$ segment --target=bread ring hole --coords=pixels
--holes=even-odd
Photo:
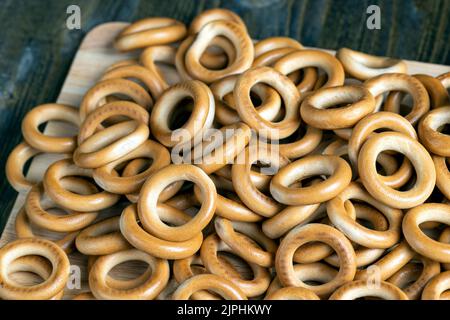
[[[45,135],[51,137],[72,137],[77,135],[79,130],[79,129],[77,125],[69,121],[60,119],[52,119],[50,120],[39,124],[37,128],[40,133],[44,134],[45,129],[48,123],[51,122],[53,126],[57,126],[59,128],[64,128],[64,130],[51,130],[50,132],[46,132]]]
[[[185,97],[178,102],[173,109],[173,111],[170,116],[168,120],[168,125],[170,130],[175,130],[175,129],[183,127],[189,119],[193,110],[194,100],[190,97]]]
[[[388,93],[386,98],[385,103],[389,105],[389,110],[400,115],[404,117],[408,115],[411,111],[413,107],[414,103],[412,96],[408,92],[404,91],[394,91],[389,93]]]
[[[300,125],[296,131],[288,137],[278,140],[278,142],[274,141],[274,143],[283,144],[293,143],[300,140],[305,136],[307,127],[303,125]]]
[[[436,131],[440,132],[441,134],[450,135],[450,123],[446,123],[446,124],[439,126]]]
[[[146,262],[139,260],[129,260],[120,263],[116,265],[110,270],[109,269],[108,275],[117,280],[132,280],[137,278],[143,275],[147,271],[149,266]]]

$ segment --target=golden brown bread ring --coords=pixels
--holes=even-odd
[[[114,47],[120,51],[128,51],[147,47],[157,45],[167,44],[181,40],[185,37],[187,32],[186,27],[183,23],[171,18],[159,17],[161,18],[146,18],[138,20],[134,22],[122,30],[116,38],[114,42]]]
[[[381,249],[387,249],[399,242],[401,235],[401,226],[403,215],[401,210],[392,208],[383,204],[370,196],[360,184],[352,182],[337,196],[327,203],[327,213],[329,218],[333,225],[347,236],[351,240],[368,248]],[[360,224],[348,214],[344,204],[351,199],[363,201],[368,203],[380,211],[388,220],[389,224],[389,228],[385,230],[372,230]]]
[[[212,274],[203,274],[194,276],[184,281],[177,289],[173,294],[172,299],[175,300],[187,300],[195,293],[205,290],[213,291],[224,298],[230,300],[247,300],[246,295],[242,292],[240,288],[225,278]]]
[[[423,267],[418,267],[419,263],[408,263],[386,281],[395,285],[401,289],[405,292],[409,299],[414,300],[419,299],[424,288],[430,280],[436,275],[440,273],[440,263],[421,256],[418,256]]]
[[[152,140],[147,140],[137,148],[120,158],[94,170],[93,173],[93,177],[97,184],[103,189],[110,192],[118,194],[127,194],[139,192],[141,187],[148,177],[158,170],[170,164],[170,155],[168,150],[163,146],[157,142]],[[129,166],[126,166],[121,176],[120,176],[116,170],[120,165],[134,159],[146,158],[153,160],[152,161],[151,165],[143,171],[136,174],[129,174],[130,170]]]
[[[424,115],[419,122],[418,131],[419,136],[422,143],[430,152],[443,157],[450,157],[450,135],[442,133],[438,131],[440,127],[450,123],[450,105],[441,107],[433,110]]]
[[[202,233],[198,233],[195,237],[186,241],[168,241],[157,238],[144,230],[138,223],[138,215],[136,205],[129,205],[122,213],[120,223],[120,228],[123,235],[133,246],[154,256],[164,259],[169,259],[173,260],[186,258],[195,254],[201,246],[203,241],[203,237]],[[181,210],[177,210],[167,205],[158,205],[158,213],[162,220],[175,225],[186,223],[192,218]]]
[[[232,167],[232,181],[234,189],[240,199],[249,209],[258,214],[267,217],[271,217],[281,210],[284,207],[279,203],[259,190],[258,189],[253,182],[250,174],[252,165],[258,161],[270,163],[271,167],[268,171],[273,171],[270,169],[278,169],[289,163],[289,160],[275,152],[268,147],[262,146],[255,148],[249,146],[239,155]]]
[[[420,119],[430,108],[430,103],[427,91],[420,81],[413,77],[402,73],[391,73],[389,74],[383,74],[365,81],[364,85],[372,94],[376,98],[386,92],[397,91],[401,91],[409,93],[412,97],[413,101],[413,105],[411,111],[404,117],[414,126]],[[393,104],[385,105],[384,111],[399,113]]]
[[[73,151],[76,147],[76,137],[62,137],[45,135],[37,128],[42,124],[51,121],[58,120],[68,122],[78,127],[80,126],[80,121],[77,109],[71,106],[53,103],[43,104],[35,107],[26,114],[22,122],[22,133],[25,141],[32,147],[43,152],[56,153],[68,153]]]
[[[394,208],[402,209],[415,207],[423,203],[431,194],[434,188],[436,179],[436,173],[432,159],[426,149],[419,143],[415,140],[403,134],[395,132],[383,132],[367,140],[362,147],[358,157],[358,171],[363,184],[369,193],[376,199]],[[416,171],[416,180],[412,188],[407,191],[398,191],[388,186],[380,179],[375,166],[377,156],[382,152],[388,150],[397,151],[403,153],[413,165]]]
[[[355,127],[353,128],[351,136],[348,142],[348,154],[351,162],[354,168],[357,169],[358,161],[358,156],[362,146],[369,137],[376,135],[375,130],[386,128],[405,134],[414,139],[417,140],[417,134],[413,126],[406,119],[396,113],[380,111],[367,116],[357,123]],[[405,158],[399,170],[386,176],[378,176],[386,185],[395,188],[403,186],[410,178],[413,173],[411,163]],[[381,160],[382,152],[378,159]]]
[[[31,181],[26,178],[23,172],[26,162],[35,156],[42,152],[29,146],[26,142],[22,142],[15,147],[11,152],[8,157],[5,170],[6,176],[9,183],[17,192],[28,191],[35,183]]]
[[[330,226],[314,223],[303,226],[297,227],[293,229],[283,238],[277,251],[275,264],[277,273],[281,283],[285,286],[305,287],[312,290],[319,296],[326,296],[334,291],[343,284],[349,281],[353,280],[356,270],[356,265],[355,252],[350,242],[341,232]],[[340,269],[336,276],[330,282],[316,286],[308,286],[301,280],[296,277],[293,264],[293,257],[296,250],[304,244],[313,241],[317,241],[324,242],[333,248],[338,254],[340,261]]]
[[[158,78],[159,74],[158,74],[156,69],[151,70],[150,68],[142,66],[136,63],[136,64],[121,66],[117,66],[110,70],[105,72],[105,73],[100,80],[101,81],[109,79],[136,79],[140,83],[144,85],[143,87],[150,92],[153,98],[158,98],[162,91],[167,88],[162,88],[161,78]]]
[[[445,105],[450,105],[450,96],[448,92],[442,82],[437,78],[424,74],[415,74],[414,77],[418,79],[422,83],[426,89],[429,95],[430,101],[430,108],[433,109],[438,108]]]
[[[324,70],[327,75],[327,80],[320,88],[339,86],[344,85],[345,75],[344,70],[340,62],[333,56],[323,51],[307,49],[308,50],[295,51],[286,55],[277,61],[274,66],[274,69],[285,75],[304,68],[313,67]]]
[[[88,226],[98,217],[98,211],[86,212],[75,212],[68,210],[67,214],[60,215],[49,212],[48,209],[57,208],[59,207],[54,204],[44,192],[44,188],[42,184],[37,184],[30,190],[25,201],[25,209],[28,217],[33,223],[42,228],[53,231],[60,232],[72,232],[80,230]],[[61,182],[63,187],[67,190],[81,194],[91,194],[97,192],[97,188],[90,184],[86,185],[83,180],[71,179],[62,179]]]
[[[359,298],[366,297],[376,297],[381,298],[387,300],[409,300],[407,295],[398,287],[388,282],[382,281],[372,286],[368,286],[366,281],[362,280],[357,280],[346,283],[338,289],[330,296],[330,300],[355,300]]]
[[[423,233],[423,232],[419,227],[422,223],[430,221],[439,222],[450,226],[450,205],[438,203],[426,203],[411,209],[408,211],[403,220],[403,233],[408,244],[418,253],[433,260],[445,263],[450,263],[450,243],[442,243],[432,239]]]
[[[102,106],[89,114],[81,126],[78,138],[78,146],[73,155],[74,162],[79,166],[85,168],[97,168],[103,166],[124,156],[138,147],[147,140],[150,133],[148,122],[149,116],[148,112],[133,102],[125,101],[113,101]],[[125,116],[133,120],[120,122],[105,129],[97,130],[101,127],[101,123],[114,116]]]
[[[162,291],[169,281],[170,273],[170,269],[167,260],[158,259],[144,252],[134,249],[127,249],[129,250],[120,251],[107,255],[99,257],[95,262],[90,271],[89,276],[89,286],[94,296],[98,299],[115,299],[113,300],[124,299],[128,300],[130,299],[149,300],[153,299]],[[116,288],[109,286],[106,280],[109,272],[112,268],[121,263],[133,260],[147,262],[152,270],[151,276],[143,283],[133,288]]]
[[[425,287],[422,293],[422,300],[430,300],[449,299],[450,297],[444,292],[450,289],[450,271],[446,271],[437,275],[431,279]]]
[[[180,165],[170,165],[160,170],[147,179],[140,192],[140,198],[138,202],[138,211],[140,220],[145,230],[164,240],[171,241],[185,241],[193,238],[206,227],[213,217],[216,206],[217,191],[214,184],[207,174],[199,168],[195,166],[186,164]],[[201,191],[203,200],[200,209],[190,221],[180,226],[172,227],[167,225],[160,220],[157,209],[158,199],[161,192],[169,185],[179,180],[185,180],[190,181],[197,185]]]
[[[233,251],[236,254],[249,263],[254,263],[263,267],[269,267],[273,266],[275,256],[278,246],[276,242],[266,236],[265,235],[257,224],[245,222],[233,221],[219,217],[216,217],[214,222],[215,230],[222,241],[224,241]]]
[[[337,51],[336,56],[342,64],[346,72],[350,77],[362,80],[366,80],[385,73],[407,73],[407,64],[402,60],[371,55],[346,48],[342,48]]]
[[[192,277],[200,274],[204,274],[208,272],[204,266],[199,255],[193,255],[183,259],[175,260],[173,264],[173,274],[178,284],[182,284],[186,280]],[[194,292],[191,297],[194,300],[217,300],[218,296],[205,290]]]
[[[65,252],[56,244],[48,240],[40,238],[22,238],[9,243],[0,249],[0,284],[0,299],[38,300],[51,298],[63,291],[69,276],[70,262]],[[42,256],[48,259],[52,266],[52,274],[43,282],[33,286],[23,286],[11,281],[8,276],[8,268],[17,258],[36,255]]]
[[[101,106],[100,102],[104,101],[104,98],[113,94],[119,94],[128,96],[138,105],[147,110],[153,105],[153,101],[149,93],[140,85],[130,80],[119,78],[109,79],[97,83],[86,92],[80,105],[80,117],[83,122],[87,116],[96,109]]]
[[[348,128],[353,127],[360,120],[367,115],[373,112],[375,108],[375,100],[369,90],[362,86],[350,85],[327,88],[322,88],[314,92],[303,100],[300,110],[302,118],[306,123],[316,128],[330,130]],[[338,105],[345,105],[344,107],[334,108],[329,108]]]
[[[77,176],[92,177],[92,169],[84,169],[75,165],[71,159],[63,159],[52,164],[47,170],[44,176],[43,182],[46,193],[54,202],[66,208],[77,211],[86,212],[98,211],[113,206],[119,200],[119,196],[105,191],[87,195],[80,195],[65,189],[61,180],[62,178],[70,176]]]
[[[216,20],[205,25],[198,33],[186,52],[185,59],[185,67],[187,71],[193,78],[209,83],[229,75],[241,73],[250,68],[253,61],[253,43],[245,29],[241,27],[238,23],[228,20]],[[213,39],[219,36],[227,38],[233,45],[235,49],[236,55],[235,59],[227,66],[223,69],[216,70],[207,68],[202,65],[200,61],[201,56]]]
[[[203,11],[194,18],[191,23],[189,27],[189,35],[193,35],[199,32],[204,26],[213,21],[222,20],[227,20],[232,21],[240,25],[244,29],[246,30],[246,26],[244,22],[239,15],[230,10],[222,8],[214,8]]]
[[[212,234],[206,238],[203,243],[200,252],[201,258],[207,270],[213,274],[225,277],[242,290],[245,295],[249,297],[254,297],[263,294],[267,289],[270,283],[270,273],[267,269],[250,262],[247,264],[252,268],[253,276],[249,281],[236,271],[230,273],[229,266],[219,259],[218,254],[219,251],[223,251],[234,254],[234,251],[219,238],[217,234]]]
[[[234,97],[236,105],[236,109],[241,119],[252,128],[262,137],[276,140],[286,138],[296,131],[300,124],[299,105],[300,99],[300,95],[294,84],[287,77],[273,69],[268,67],[259,67],[248,70],[241,75],[236,83],[234,91]],[[250,96],[251,87],[259,83],[264,83],[274,88],[281,95],[285,108],[284,117],[278,122],[269,121],[263,118],[256,110]]]
[[[215,114],[217,121],[225,125],[232,124],[240,121],[240,119],[236,109],[233,92],[236,82],[240,75],[231,75],[218,80],[214,82],[209,86],[214,95],[216,103],[216,114]],[[251,88],[251,92],[257,95],[261,101],[261,105],[256,108],[261,117],[268,120],[272,120],[279,114],[281,106],[281,98],[277,91],[270,87],[262,83],[258,84]],[[230,94],[232,99],[228,100],[226,99]]]
[[[416,254],[416,252],[410,247],[406,241],[402,241],[402,242],[389,251],[387,254],[367,268],[360,270],[356,273],[355,280],[366,280],[370,279],[373,271],[376,271],[378,276],[380,280],[386,280],[396,273],[398,271],[412,259],[413,259]]]
[[[211,127],[214,117],[214,99],[210,89],[204,83],[194,80],[192,81],[186,81],[171,87],[162,94],[155,105],[151,113],[150,124],[153,134],[159,142],[168,147],[176,146],[180,147],[185,144],[190,144],[191,141],[202,135],[205,130]],[[178,103],[185,98],[189,98],[193,100],[193,109],[191,115],[184,125],[178,130],[171,130],[169,120]],[[176,134],[180,130],[181,135]]]
[[[106,255],[123,250],[129,249],[131,246],[121,234],[119,224],[120,217],[116,216],[102,220],[86,228],[79,233],[76,239],[76,246],[78,250],[85,255],[95,256]]]
[[[298,160],[287,165],[279,170],[271,180],[270,191],[273,197],[279,202],[288,205],[305,205],[324,202],[330,200],[336,196],[350,183],[352,175],[351,168],[345,160],[337,156],[311,155]],[[300,181],[304,178],[318,175],[326,175],[328,179],[306,187],[290,187],[295,181]]]

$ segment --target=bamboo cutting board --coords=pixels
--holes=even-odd
[[[137,57],[136,53],[119,53],[112,46],[113,38],[129,23],[113,22],[99,25],[88,33],[82,43],[74,59],[59,96],[56,102],[75,106],[79,106],[85,92],[98,81],[106,69],[116,61]],[[72,273],[76,278],[79,266],[81,281],[81,288],[77,288],[76,279],[71,282],[65,292],[64,298],[70,298],[77,294],[88,290],[86,266],[87,262],[84,256],[78,253],[73,253],[69,255],[72,266],[75,266]],[[0,247],[15,239],[14,222],[19,209],[24,205],[25,194],[19,193],[0,240]],[[450,71],[450,66],[431,64],[412,61],[407,61],[409,73],[414,74],[421,73],[435,76]],[[27,176],[33,180],[40,180],[49,164],[59,156],[46,154],[33,159]],[[130,278],[142,272],[146,267],[139,264],[127,264],[127,266],[120,266],[114,269],[113,275],[122,278]],[[64,123],[52,122],[46,126],[45,133],[51,135],[66,133],[69,129]],[[34,228],[35,234],[54,239],[60,237],[56,234]],[[113,210],[100,215],[100,219],[104,219],[108,215],[120,214],[120,209]],[[176,78],[171,75],[170,79],[174,82]],[[170,72],[167,68],[162,71]]]

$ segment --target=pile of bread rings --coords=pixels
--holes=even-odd
[[[15,226],[18,239],[0,249],[0,299],[60,299],[64,294],[70,266],[68,254],[75,250],[89,257],[89,290],[75,299],[345,299],[450,299],[450,135],[447,127],[450,122],[450,72],[436,78],[426,75],[408,75],[405,61],[368,55],[345,48],[333,54],[305,48],[293,38],[275,37],[253,43],[241,18],[225,9],[212,9],[199,14],[188,27],[170,18],[144,18],[125,28],[114,41],[119,51],[142,50],[138,60],[124,60],[112,65],[85,95],[79,107],[48,103],[33,108],[21,123],[24,141],[13,150],[6,165],[7,179],[18,192],[27,192],[25,204],[18,214]],[[42,181],[28,181],[23,172],[25,162],[43,152],[63,155],[48,167]],[[147,270],[135,279],[118,279],[108,273],[120,263],[137,260],[148,264]],[[40,124],[57,120],[69,122],[78,127],[77,137],[48,136],[39,131]],[[43,278],[41,283],[29,286],[14,281],[10,274],[29,271]],[[53,241],[33,235],[33,226],[63,234],[59,240]],[[209,145],[204,133],[213,128],[222,135],[231,132],[222,143]],[[161,69],[161,63],[174,67],[180,80],[170,84]],[[102,211],[122,204],[116,215],[105,218]],[[173,154],[183,151],[184,162],[174,163]],[[193,161],[206,158],[210,155],[214,161]],[[200,155],[193,152],[201,144]]]

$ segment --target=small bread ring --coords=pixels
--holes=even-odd
[[[439,262],[434,261],[424,257],[420,256],[420,260],[423,267],[421,268],[417,268],[418,263],[408,263],[387,280],[389,282],[395,285],[404,291],[407,295],[409,299],[414,300],[420,298],[423,289],[430,280],[436,275],[440,273],[440,266]]]
[[[56,215],[49,212],[47,210],[55,207],[44,193],[44,188],[42,184],[36,184],[29,192],[25,201],[25,208],[27,215],[33,223],[42,228],[53,231],[60,232],[71,232],[83,229],[92,223],[98,217],[98,212],[69,212],[68,214],[60,215]],[[79,180],[65,178],[61,181],[63,186],[67,190],[80,192],[80,194],[90,194],[98,191],[95,187],[82,184]]]
[[[422,300],[438,300],[443,298],[444,292],[450,289],[450,271],[446,271],[437,275],[431,279],[425,287],[422,293]]]
[[[114,47],[120,51],[128,51],[152,46],[172,43],[181,40],[186,36],[187,30],[184,24],[174,19],[162,17],[160,18],[146,18],[138,20],[123,29],[114,41]]]
[[[215,229],[219,237],[223,241],[232,249],[234,253],[241,257],[249,263],[254,263],[263,267],[269,267],[273,266],[276,251],[278,246],[273,240],[264,235],[258,225],[251,223],[232,221],[220,217],[216,217],[214,223]],[[260,246],[261,246],[265,249],[263,250]]]
[[[343,284],[349,281],[353,280],[356,270],[356,262],[354,250],[350,242],[341,232],[334,228],[326,225],[312,223],[304,226],[294,228],[283,238],[277,251],[275,264],[277,273],[281,283],[285,286],[305,287],[312,290],[319,296],[325,296],[331,293]],[[314,286],[309,286],[297,278],[295,274],[294,267],[292,263],[295,251],[304,244],[312,241],[317,241],[324,242],[333,248],[338,254],[340,261],[340,265],[339,272],[334,279],[322,285]]]
[[[153,105],[153,101],[149,93],[141,86],[133,81],[121,78],[117,78],[113,79],[109,79],[99,82],[88,90],[83,99],[80,105],[80,117],[83,122],[87,116],[97,108],[101,106],[100,103],[106,97],[113,94],[119,94],[128,96],[138,105],[147,110]]]
[[[375,130],[384,128],[388,128],[394,131],[405,134],[414,139],[417,140],[417,134],[413,126],[403,117],[394,113],[381,111],[367,116],[357,123],[355,127],[353,128],[351,136],[348,142],[348,154],[353,167],[357,169],[358,157],[361,147],[368,138],[374,135]],[[412,167],[410,163],[406,158],[397,172],[388,176],[378,176],[386,185],[394,188],[398,188],[405,184],[412,174]]]
[[[414,77],[420,81],[424,86],[429,94],[430,102],[430,108],[433,109],[441,107],[441,106],[450,105],[450,96],[448,92],[441,81],[437,78],[428,75],[422,74],[415,74]]]
[[[157,77],[159,76],[156,70],[151,70],[147,67],[142,66],[136,63],[137,64],[116,67],[106,72],[100,80],[103,81],[109,79],[136,79],[145,86],[144,88],[150,91],[152,97],[157,98],[165,88],[163,88],[161,83],[162,79]]]
[[[256,130],[261,137],[278,140],[289,136],[296,131],[300,124],[299,106],[300,100],[300,95],[294,84],[287,77],[273,69],[268,67],[259,67],[248,70],[241,75],[236,83],[234,91],[234,97],[237,111],[241,119],[252,128]],[[277,122],[268,121],[261,116],[257,111],[254,106],[250,96],[251,87],[259,83],[264,83],[272,87],[281,95],[285,108],[285,113],[283,119]]]
[[[324,70],[327,75],[327,80],[320,88],[339,86],[344,85],[345,76],[344,69],[339,61],[333,56],[328,53],[322,51],[309,49],[307,50],[295,51],[286,55],[276,62],[274,66],[274,69],[285,75],[289,74],[297,70],[310,67],[315,67]]]
[[[199,274],[203,274],[208,273],[202,262],[200,256],[194,255],[183,259],[175,260],[173,264],[173,273],[174,277],[179,284],[192,277]],[[192,300],[216,300],[219,298],[215,295],[205,290],[201,290],[203,291],[198,291],[192,294]]]
[[[159,142],[168,147],[172,147],[176,145],[181,145],[196,139],[197,136],[202,135],[204,130],[211,127],[214,117],[214,99],[210,89],[203,82],[195,81],[188,81],[172,86],[161,95],[154,107],[151,114],[150,124],[153,134]],[[183,135],[176,139],[175,135],[176,131],[171,130],[169,120],[178,103],[184,98],[191,98],[193,101],[193,109],[191,115],[185,124],[181,127]]]
[[[110,192],[118,194],[127,194],[139,192],[141,187],[148,177],[158,170],[170,164],[170,155],[167,149],[156,141],[148,140],[126,155],[116,160],[94,170],[93,173],[93,177],[97,184],[103,189]],[[148,158],[152,160],[151,165],[145,170],[135,175],[125,175],[119,176],[116,170],[116,168],[127,161],[139,158]],[[128,174],[130,169],[129,168],[127,172]]]
[[[337,51],[336,56],[342,64],[347,74],[351,77],[361,80],[365,80],[387,73],[407,73],[407,64],[402,60],[371,55],[346,48],[342,48]]]
[[[414,126],[420,119],[430,108],[430,103],[427,91],[420,81],[413,77],[402,73],[392,73],[390,74],[383,74],[365,81],[364,85],[372,94],[376,98],[386,92],[395,91],[401,91],[409,93],[412,97],[413,101],[413,106],[410,113],[404,117]],[[389,111],[399,113],[393,107],[393,105],[385,106],[385,111]]]
[[[244,22],[239,15],[230,10],[222,8],[214,8],[203,11],[194,18],[191,23],[189,27],[189,34],[192,35],[197,34],[204,26],[213,21],[222,20],[227,20],[232,21],[239,24],[242,28],[246,30],[246,26]]]
[[[195,237],[186,241],[168,241],[160,239],[146,232],[138,223],[137,205],[129,205],[122,213],[120,223],[120,228],[123,235],[133,246],[154,256],[164,259],[184,259],[196,253],[201,246],[203,241],[203,237],[202,233],[198,233]],[[159,205],[158,210],[159,217],[168,223],[177,224],[187,223],[192,218],[182,211],[174,209],[167,205],[163,206]]]
[[[5,299],[36,300],[52,298],[63,290],[68,279],[70,266],[69,260],[65,252],[56,244],[48,240],[40,238],[23,238],[11,242],[0,249],[0,284],[0,298]],[[8,276],[8,266],[12,264],[16,259],[31,255],[37,255],[42,256],[48,259],[52,266],[52,274],[43,282],[34,286],[24,286],[11,282]]]
[[[170,165],[158,171],[149,178],[142,187],[138,204],[139,217],[144,228],[149,232],[162,239],[170,241],[183,241],[191,239],[206,227],[213,217],[216,206],[217,191],[214,184],[205,172],[196,166],[182,164],[184,165]],[[200,188],[202,195],[202,204],[197,214],[188,222],[182,226],[172,227],[168,226],[161,221],[158,215],[157,208],[158,199],[161,192],[169,185],[179,180],[185,180],[194,182]]]
[[[254,297],[260,295],[266,291],[270,283],[270,275],[267,269],[250,262],[247,263],[251,268],[253,272],[253,277],[251,280],[247,280],[238,273],[234,274],[229,271],[227,265],[223,264],[219,259],[218,254],[219,251],[225,251],[234,254],[234,251],[219,238],[217,234],[212,234],[206,238],[203,243],[200,252],[201,258],[207,270],[212,273],[220,276],[225,277],[241,289],[244,294],[249,297]]]
[[[85,168],[97,168],[116,160],[126,155],[138,147],[147,140],[150,132],[148,126],[149,115],[145,110],[134,103],[126,101],[114,101],[106,104],[89,114],[81,126],[78,138],[78,147],[75,151],[73,157],[75,163],[79,166]],[[134,120],[121,122],[102,130],[96,131],[103,121],[113,116],[117,115],[129,117]]]
[[[43,152],[56,153],[65,153],[72,152],[76,147],[76,137],[58,137],[46,135],[40,132],[38,127],[42,124],[48,122],[48,121],[59,120],[68,122],[78,127],[80,126],[80,121],[77,109],[71,106],[60,104],[52,103],[50,104],[43,104],[34,108],[27,113],[22,122],[22,132],[25,141],[32,147]]]
[[[80,232],[76,239],[76,247],[82,254],[95,256],[106,255],[119,251],[129,249],[130,245],[121,234],[119,224],[120,217],[116,216],[98,222],[86,228]]]
[[[394,248],[379,260],[370,266],[365,269],[360,270],[356,273],[355,280],[368,280],[371,276],[371,270],[376,270],[379,279],[385,281],[397,272],[412,259],[413,259],[416,254],[411,248],[406,241],[402,241],[401,243]]]
[[[26,178],[23,172],[26,162],[35,156],[42,152],[29,146],[26,142],[22,142],[15,147],[11,152],[8,157],[5,170],[7,179],[10,185],[18,192],[22,192],[30,190],[34,186],[36,182]]]
[[[352,183],[346,187],[346,189],[337,196],[328,202],[327,207],[328,216],[333,225],[347,236],[351,240],[368,248],[380,249],[378,248],[386,249],[391,247],[397,243],[400,239],[401,233],[401,225],[403,214],[401,210],[388,207],[370,196],[363,188],[360,184]],[[353,199],[366,202],[378,209],[388,219],[389,225],[389,229],[381,231],[369,229],[354,220],[348,213],[344,205],[349,199]]]
[[[296,132],[289,137],[285,139],[288,141],[278,140],[278,146],[280,154],[290,159],[296,159],[304,156],[310,153],[317,148],[322,140],[323,132],[319,129],[309,125],[306,125],[305,133],[301,137],[300,129],[303,129],[301,125]],[[287,142],[292,139],[296,139],[292,142]]]
[[[206,83],[210,83],[216,80],[224,77],[228,75],[241,73],[250,68],[253,61],[253,44],[245,29],[241,27],[238,23],[228,20],[216,20],[205,25],[197,34],[194,40],[187,51],[185,57],[185,64],[187,70],[191,76]],[[205,68],[200,62],[201,56],[214,37],[222,36],[230,40],[234,46],[236,53],[236,57],[232,63],[224,69],[216,70]]]
[[[431,194],[434,188],[436,180],[436,173],[433,162],[429,154],[423,146],[415,140],[403,134],[395,132],[383,132],[367,140],[362,147],[358,157],[358,172],[363,183],[368,192],[376,199],[392,207],[401,209],[414,207],[423,203]],[[380,179],[376,169],[376,158],[382,151],[392,150],[400,152],[405,155],[415,168],[417,177],[413,187],[407,191],[398,191],[388,186]]]
[[[98,299],[132,299],[149,300],[153,299],[162,291],[169,281],[170,273],[169,265],[167,260],[158,259],[144,252],[134,249],[122,251],[99,257],[91,268],[89,275],[89,286],[94,296]],[[131,260],[138,260],[148,263],[152,271],[151,276],[143,283],[135,288],[121,289],[110,287],[107,283],[106,279],[109,272],[113,267],[119,264]]]
[[[230,99],[231,101],[225,101],[229,94],[233,98],[233,91],[239,75],[231,75],[218,80],[214,82],[210,85],[211,90],[214,95],[216,102],[216,117],[219,122],[225,125],[231,124],[241,121],[236,110],[234,99]],[[251,93],[256,94],[261,101],[261,105],[256,108],[261,117],[267,120],[272,120],[279,114],[281,106],[281,99],[279,94],[271,87],[261,83],[256,85],[251,89]]]
[[[350,85],[346,85],[340,87],[322,88],[309,95],[301,104],[300,112],[303,120],[308,124],[316,128],[330,130],[348,128],[352,127],[360,120],[367,115],[373,112],[375,108],[375,100],[369,90],[362,86]],[[326,109],[336,105],[342,105],[345,104],[345,107]]]
[[[218,276],[213,274],[203,274],[194,276],[184,281],[177,289],[173,294],[172,299],[175,300],[187,300],[195,293],[205,290],[213,291],[224,298],[230,300],[247,300],[247,298],[243,292],[234,284],[230,281],[223,277]]]
[[[419,124],[418,129],[419,136],[422,143],[429,151],[437,155],[444,157],[450,157],[450,137],[448,134],[444,134],[438,131],[438,128],[446,124],[450,124],[450,106],[446,106],[435,109],[429,112],[422,117]]]
[[[330,296],[330,300],[355,300],[359,298],[366,297],[378,297],[387,300],[409,300],[407,295],[399,288],[392,284],[388,282],[382,281],[372,286],[368,286],[366,281],[362,280],[355,280],[357,281],[348,282],[338,289]]]
[[[286,165],[289,161],[288,159],[271,150],[269,147],[260,146],[256,149],[250,146],[245,149],[238,157],[232,167],[232,181],[235,192],[246,206],[254,212],[265,217],[271,217],[281,210],[284,207],[279,203],[259,190],[252,181],[250,173],[252,165],[258,161],[270,163],[271,168],[278,169]]]
[[[240,122],[223,127],[216,131],[210,136],[205,136],[200,145],[196,145],[196,148],[201,148],[201,154],[196,156],[194,152],[192,163],[196,165],[209,175],[228,164],[233,162],[236,157],[241,153],[250,141],[252,133],[250,128],[244,123]]]
[[[427,203],[409,210],[403,220],[403,233],[410,246],[418,253],[433,260],[445,263],[450,263],[450,244],[437,241],[432,239],[425,235],[419,227],[422,223],[430,221],[438,222],[450,225],[450,205],[437,203]]]
[[[78,167],[69,159],[63,159],[52,164],[47,170],[44,176],[43,183],[46,193],[54,202],[66,208],[77,211],[88,212],[98,211],[113,206],[119,199],[119,195],[112,194],[105,191],[87,195],[82,195],[66,190],[62,184],[61,179],[68,176],[79,176],[92,177],[92,170]]]
[[[336,156],[312,155],[295,161],[280,169],[276,175],[272,178],[270,186],[270,191],[273,197],[281,203],[289,205],[305,205],[324,202],[333,198],[339,194],[350,183],[352,175],[351,169],[347,162],[341,158]],[[305,177],[315,176],[316,175],[327,175],[328,179],[307,187],[292,188],[290,185],[297,181],[301,181]]]

